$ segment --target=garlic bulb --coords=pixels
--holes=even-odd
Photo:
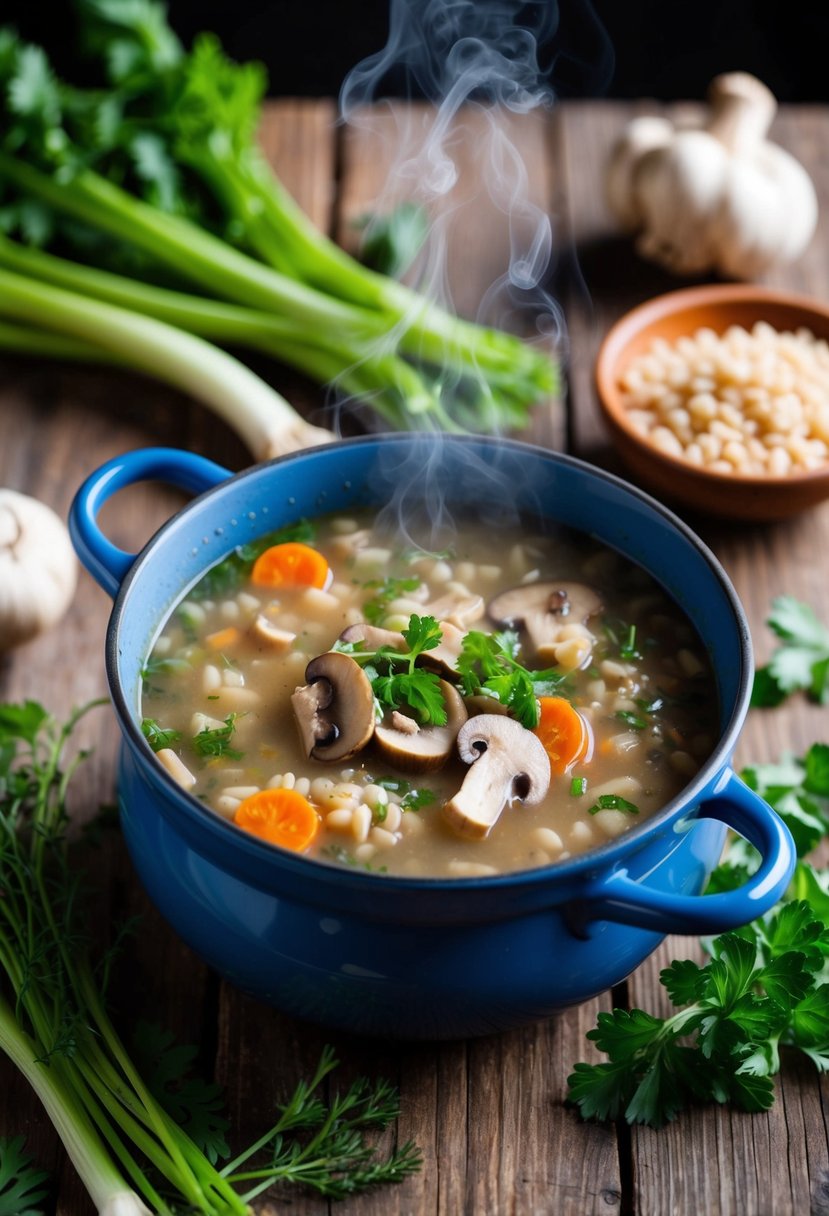
[[[36,499],[8,489],[0,488],[0,653],[34,636],[59,621],[71,601],[76,583],[77,565],[66,526],[51,509]]]
[[[790,261],[802,254],[813,234],[817,218],[817,201],[813,184],[802,166],[789,154],[765,138],[776,109],[776,99],[761,81],[745,73],[730,73],[716,78],[709,89],[710,117],[703,128],[676,128],[664,118],[635,118],[611,154],[606,177],[606,192],[610,208],[626,229],[640,232],[637,248],[646,257],[681,275],[717,271],[729,277],[748,279],[761,275],[772,263]]]

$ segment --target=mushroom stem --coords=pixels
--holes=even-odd
[[[510,718],[483,714],[468,720],[458,733],[458,749],[461,759],[471,766],[465,777],[461,788],[443,807],[444,818],[459,835],[472,839],[485,839],[507,804],[514,799],[530,804],[537,804],[546,795],[550,782],[550,762],[544,747],[535,735]]]

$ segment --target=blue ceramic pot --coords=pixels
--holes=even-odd
[[[293,1014],[369,1035],[436,1038],[475,1035],[517,1025],[586,999],[626,977],[669,932],[716,933],[746,922],[768,909],[782,895],[794,867],[794,850],[788,831],[770,808],[735,776],[729,764],[748,703],[753,669],[747,624],[734,592],[716,560],[688,528],[656,502],[618,479],[567,457],[521,444],[451,438],[429,448],[411,436],[356,439],[309,451],[234,475],[196,455],[164,449],[133,452],[102,467],[79,489],[70,520],[80,559],[115,601],[106,643],[108,678],[123,737],[118,789],[123,831],[138,873],[154,903],[186,942],[233,984]],[[560,864],[497,877],[444,880],[393,877],[331,867],[270,847],[205,809],[176,785],[152,755],[139,730],[140,670],[168,610],[203,572],[236,545],[302,516],[416,499],[449,510],[474,504],[493,527],[518,512],[539,514],[594,535],[648,569],[693,620],[711,657],[718,688],[718,743],[709,761],[683,792],[659,813],[610,843]],[[166,481],[201,494],[163,527],[138,556],[120,551],[105,538],[95,522],[99,507],[116,490],[145,478]],[[727,824],[759,848],[763,864],[747,885],[728,894],[699,895],[723,847]]]

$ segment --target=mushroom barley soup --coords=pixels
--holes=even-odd
[[[573,531],[503,530],[496,539],[478,523],[463,523],[440,552],[406,548],[366,514],[304,522],[237,550],[209,571],[170,615],[143,671],[143,733],[170,775],[206,808],[271,843],[325,862],[403,875],[473,877],[545,865],[600,845],[658,810],[686,784],[712,749],[718,708],[708,657],[690,623],[650,576],[625,558]]]

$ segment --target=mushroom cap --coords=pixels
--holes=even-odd
[[[496,625],[520,627],[528,617],[542,614],[554,617],[556,624],[578,622],[585,622],[602,607],[601,600],[596,591],[588,585],[576,582],[549,580],[515,587],[501,593],[489,601],[487,613]]]
[[[458,734],[458,750],[461,757],[470,766],[460,790],[443,805],[442,812],[444,819],[458,835],[471,839],[484,840],[508,803],[515,798],[530,805],[540,802],[548,791],[550,780],[550,762],[544,747],[536,736],[513,719],[499,715],[481,714],[468,720]]]
[[[376,747],[385,759],[401,770],[416,773],[435,771],[443,766],[452,753],[458,733],[467,719],[467,712],[463,699],[455,687],[447,681],[441,679],[440,686],[447,712],[447,723],[443,726],[430,726],[420,727],[413,732],[399,729],[386,720],[376,725],[374,735]]]
[[[375,723],[373,690],[367,676],[353,658],[338,652],[327,652],[310,661],[305,670],[306,685],[297,688],[291,698],[301,740],[308,756],[320,760],[332,762],[348,759],[366,746],[374,732]]]
[[[484,615],[484,600],[480,594],[469,591],[449,591],[436,600],[425,606],[425,611],[436,619],[448,622],[462,629],[466,629]]]
[[[513,795],[526,805],[535,805],[543,799],[549,788],[551,772],[549,758],[543,745],[535,734],[510,717],[498,713],[475,715],[464,724],[457,736],[457,746],[460,757],[467,764],[477,763],[485,753],[498,752],[506,761],[506,766],[512,774]]]

